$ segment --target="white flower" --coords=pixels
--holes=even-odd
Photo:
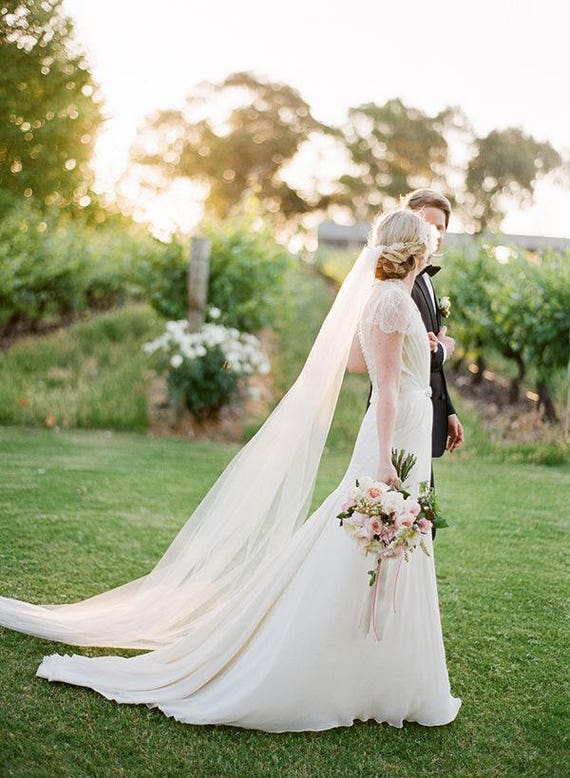
[[[208,313],[208,317],[213,320],[218,319],[221,315],[221,311],[216,307],[212,306],[211,308],[210,306]]]
[[[440,313],[443,318],[447,318],[450,314],[451,306],[451,302],[449,296],[445,296],[439,299],[439,309]]]
[[[261,343],[254,335],[239,332],[236,328],[230,328],[210,322],[204,323],[198,332],[189,332],[187,320],[166,321],[165,330],[161,336],[141,347],[148,355],[160,350],[168,355],[170,365],[174,369],[180,367],[184,360],[193,360],[206,356],[209,349],[220,347],[226,361],[225,367],[241,377],[257,372],[264,375],[270,372],[271,366],[266,356],[261,349]],[[211,308],[210,312],[211,318],[216,318],[222,314],[217,308]]]
[[[358,477],[358,486],[353,487],[350,494],[353,499],[357,500],[363,498],[366,494],[367,490],[374,484],[374,480],[368,476]]]
[[[271,369],[270,362],[266,360],[262,360],[258,367],[258,372],[262,375],[266,375],[270,373]]]
[[[384,495],[382,501],[382,505],[386,513],[400,513],[404,507],[404,498],[400,491],[395,491],[393,492],[389,492]]]

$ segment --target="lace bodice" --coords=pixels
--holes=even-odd
[[[429,386],[430,370],[430,352],[425,328],[418,309],[411,297],[406,286],[399,280],[391,279],[374,283],[368,300],[364,307],[358,326],[358,334],[373,389],[373,397],[377,390],[377,380],[378,370],[382,368],[376,364],[376,354],[375,335],[379,330],[387,333],[400,332],[405,334],[404,339],[399,393],[420,392],[429,397],[432,393]]]

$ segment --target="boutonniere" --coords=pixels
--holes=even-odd
[[[441,317],[445,318],[449,317],[451,308],[451,302],[449,297],[445,296],[438,299],[438,306]]]

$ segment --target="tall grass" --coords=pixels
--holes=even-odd
[[[147,391],[148,358],[141,351],[141,344],[156,334],[159,326],[151,309],[145,305],[134,306],[95,316],[56,333],[37,338],[26,337],[0,356],[0,424],[38,425],[126,430],[144,430],[148,424]]]

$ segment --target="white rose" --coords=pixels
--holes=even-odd
[[[382,505],[386,513],[400,513],[404,507],[404,496],[399,492],[395,491],[393,492],[387,492],[382,499]]]
[[[170,360],[170,364],[173,368],[177,369],[178,368],[182,365],[183,361],[183,357],[179,354],[176,354],[172,356]]]

